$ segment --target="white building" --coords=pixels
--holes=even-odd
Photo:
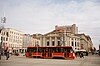
[[[23,40],[22,42],[23,38],[23,32],[10,28],[5,28],[3,29],[2,29],[1,33],[3,40],[2,46],[4,47],[7,46],[13,51],[13,53],[17,52],[21,52],[22,46]]]

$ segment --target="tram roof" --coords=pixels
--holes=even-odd
[[[72,48],[72,46],[45,46],[47,47],[39,46],[29,46],[26,48],[36,48],[34,47],[39,48]]]

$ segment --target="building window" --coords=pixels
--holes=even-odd
[[[8,31],[6,34],[8,38]]]
[[[60,46],[60,41],[58,41],[58,46]]]
[[[56,45],[55,44],[54,40],[53,42],[52,40],[52,46]]]
[[[2,35],[5,35],[5,31],[4,34]]]
[[[83,44],[81,44],[81,49],[84,49]]]
[[[1,37],[1,41],[3,41],[3,37]]]
[[[4,42],[5,41],[5,37],[3,37]]]
[[[74,46],[74,43],[72,41],[72,46]]]
[[[76,46],[76,41],[75,43],[75,48]]]
[[[49,41],[47,41],[47,46],[49,46]]]

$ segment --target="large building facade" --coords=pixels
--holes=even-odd
[[[12,50],[13,53],[20,52],[21,52],[23,40],[23,32],[10,28],[4,28],[3,30],[2,28],[1,35],[2,43],[2,47],[8,46],[10,50]]]
[[[60,26],[55,26],[55,29],[52,31],[43,35],[41,34],[34,34],[32,35],[28,34],[24,34],[23,32],[10,28],[5,28],[1,30],[0,31],[1,35],[0,33],[0,42],[2,46],[3,47],[7,46],[11,49],[13,53],[19,52],[23,52],[23,51],[25,52],[27,47],[30,46],[72,46],[74,50],[78,50],[83,49],[89,52],[93,48],[93,44],[91,39],[90,36],[83,34],[78,34],[78,26],[77,28],[76,24],[72,24],[74,25]]]
[[[84,33],[82,34],[74,34],[80,37],[80,48],[83,49],[87,50],[88,52],[92,50],[90,49],[93,49],[93,44],[91,39],[89,35],[85,35]]]
[[[59,34],[59,32],[55,30],[51,32],[46,34],[42,37],[42,44],[43,42],[42,46],[72,46],[75,51],[75,49],[79,50],[80,48],[80,37],[74,35],[74,34],[69,33],[65,32],[67,33],[63,32],[60,32]]]
[[[40,34],[34,37],[39,37],[41,45],[42,46],[72,46],[75,51],[75,49],[79,50],[80,48],[80,37],[79,36],[75,36],[74,34],[78,34],[78,28],[74,23],[73,25],[63,26],[55,26],[55,30],[52,31],[46,34],[42,35]]]
[[[74,25],[62,26],[55,26],[55,30],[52,31],[46,34],[42,35],[40,35],[40,34],[35,37],[39,37],[41,45],[42,46],[72,46],[74,50],[78,50],[83,49],[87,51],[90,51],[90,48],[94,47],[93,46],[92,42],[90,37],[85,35],[86,34],[78,34],[78,26],[77,28],[76,24],[72,24]]]

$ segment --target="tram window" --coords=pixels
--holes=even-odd
[[[62,51],[60,52],[64,52],[64,48],[59,49]]]

